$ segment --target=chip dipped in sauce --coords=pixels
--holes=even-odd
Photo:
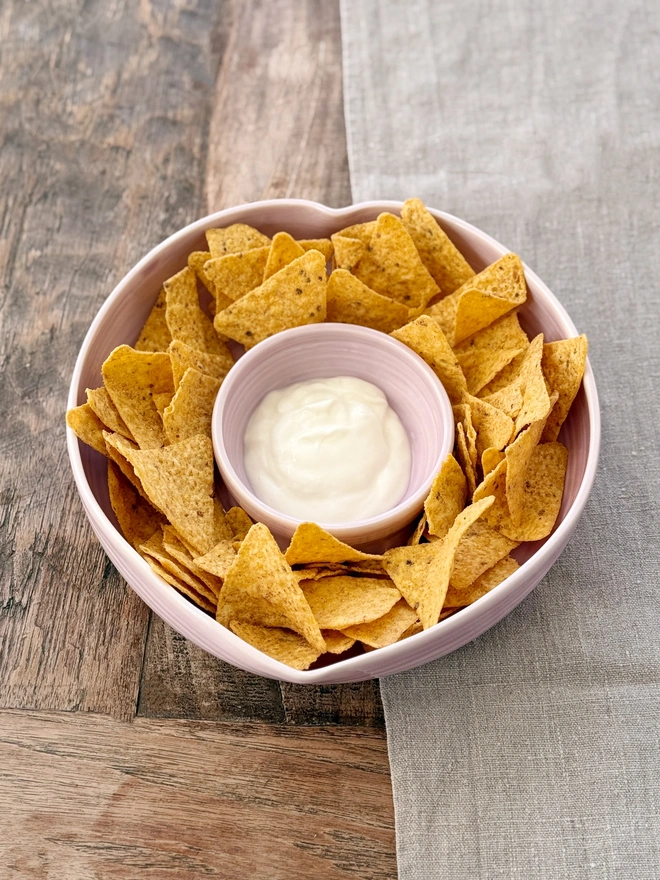
[[[244,437],[244,448],[246,473],[254,491],[262,501],[280,512],[302,520],[329,523],[347,523],[370,518],[393,508],[405,494],[410,479],[411,457],[409,438],[398,416],[390,406],[384,393],[370,382],[352,376],[341,376],[298,383],[268,393],[257,406],[249,420]]]

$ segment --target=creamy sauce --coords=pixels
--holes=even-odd
[[[301,520],[339,524],[370,518],[391,509],[403,498],[409,482],[411,463],[410,442],[399,418],[390,407],[384,393],[374,385],[358,378],[345,376],[304,382],[268,393],[255,409],[248,423],[244,439],[245,468],[253,490],[260,500],[282,513]]]

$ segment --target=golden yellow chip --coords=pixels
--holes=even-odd
[[[490,447],[500,450],[504,448],[512,437],[514,426],[513,420],[503,412],[485,401],[475,397],[469,396],[466,401],[470,406],[472,423],[476,431],[476,446],[478,458],[482,455],[484,450]]]
[[[183,594],[204,610],[212,614],[215,613],[216,604],[198,592],[186,582],[168,570],[152,556],[143,552],[143,557],[152,569],[160,578]]]
[[[524,487],[528,466],[534,449],[538,444],[546,423],[547,416],[534,422],[517,436],[514,442],[508,445],[505,450],[505,456],[507,461],[506,482],[506,497],[508,509],[514,525],[518,526],[521,520],[525,499],[525,492]],[[555,404],[558,396],[556,391],[550,399],[551,407]]]
[[[233,619],[230,623],[231,630],[249,644],[276,660],[298,670],[305,670],[317,659],[321,652],[312,646],[303,638],[295,632],[288,629],[258,626]]]
[[[322,634],[326,645],[327,652],[333,654],[340,654],[350,649],[355,644],[355,639],[348,636],[341,632],[334,630],[322,630]]]
[[[301,565],[323,563],[334,563],[357,562],[364,560],[382,560],[381,556],[365,553],[343,543],[315,523],[301,523],[296,529],[285,555],[287,562],[291,565]]]
[[[422,623],[418,620],[410,626],[400,637],[399,642],[413,635],[415,635],[423,631]]]
[[[186,564],[182,564],[173,557],[164,546],[162,530],[153,534],[151,538],[139,547],[139,551],[145,556],[153,559],[168,572],[176,578],[178,582],[186,584],[192,592],[186,594],[193,598],[197,595],[204,597],[212,607],[210,610],[215,610],[217,600],[214,591],[192,573]]]
[[[188,266],[194,272],[196,277],[213,297],[213,301],[209,306],[212,315],[231,304],[232,300],[221,290],[217,289],[212,276],[207,270],[207,265],[212,259],[210,251],[198,251],[190,254],[188,258]],[[263,249],[267,252],[267,248]]]
[[[459,421],[456,425],[456,447],[457,459],[464,474],[467,482],[467,490],[470,497],[472,496],[477,484],[477,474],[473,463],[468,444],[463,423]]]
[[[355,268],[355,274],[369,288],[413,309],[424,306],[438,291],[438,287],[423,263],[413,241],[400,219],[389,213],[384,213],[379,216],[369,245],[363,257]]]
[[[571,405],[581,385],[586,363],[588,345],[586,335],[550,343],[543,345],[542,370],[551,392],[558,392],[558,398],[548,418],[542,437],[542,442],[555,441],[568,414]]]
[[[90,407],[108,430],[114,433],[119,433],[131,440],[134,440],[133,436],[116,408],[105,387],[101,387],[96,389],[86,389],[87,401]]]
[[[376,228],[377,221],[374,220],[350,226],[338,231],[335,235],[348,238],[357,239],[361,241],[366,245],[370,244],[374,232]]]
[[[468,403],[453,405],[453,411],[456,428],[456,440],[459,451],[459,461],[468,480],[468,492],[470,498],[476,486],[477,478],[478,455],[476,443],[477,435],[472,420],[472,410]]]
[[[261,285],[271,247],[261,247],[216,258],[208,261],[204,266],[204,271],[216,299],[218,313],[228,307],[235,301]]]
[[[487,396],[481,395],[481,399],[500,410],[515,421],[522,408],[523,402],[523,396],[518,382],[514,382]]]
[[[426,316],[422,316],[391,333],[394,338],[404,343],[414,351],[428,364],[438,377],[445,389],[452,403],[460,403],[467,395],[467,386],[466,381],[456,357],[443,333],[435,321]]]
[[[225,517],[231,531],[233,540],[243,541],[254,523],[247,513],[241,507],[233,507],[227,511]]]
[[[514,541],[534,541],[543,539],[552,532],[561,506],[568,456],[568,450],[557,441],[535,446],[530,458],[525,477],[523,502],[520,523],[515,525],[510,515],[506,499],[506,478],[507,462],[506,458],[486,476],[473,495],[475,501],[488,497],[494,497],[495,502],[484,518],[489,525]]]
[[[519,354],[509,363],[485,386],[481,390],[478,395],[480,398],[487,398],[495,393],[512,385],[520,372],[520,367],[525,357],[529,342],[524,351]]]
[[[113,461],[108,460],[108,486],[110,502],[121,530],[126,540],[136,548],[150,539],[166,522],[164,518],[149,502],[142,498]]]
[[[519,386],[523,399],[521,408],[516,418],[514,435],[518,434],[524,427],[547,417],[552,407],[541,365],[541,361],[543,350],[543,335],[539,334],[530,344],[521,363],[519,373],[515,381]]]
[[[444,297],[453,292],[475,275],[474,271],[434,218],[426,209],[422,201],[416,198],[406,200],[401,211],[401,218],[416,247],[425,266],[439,287],[440,295]]]
[[[311,250],[316,250],[322,253],[327,263],[332,258],[334,249],[332,241],[326,238],[322,238],[320,239],[308,239],[298,240],[297,243],[302,247],[305,252]]]
[[[270,239],[259,231],[245,224],[237,223],[227,227],[210,229],[205,232],[211,257],[215,258],[230,254],[270,245]]]
[[[168,353],[138,352],[124,344],[113,350],[102,366],[102,372],[106,388],[117,410],[139,446],[144,449],[162,446],[166,439],[160,415],[154,401],[154,394],[174,393],[172,370]]]
[[[384,647],[398,641],[402,636],[418,619],[417,612],[412,609],[404,599],[400,599],[388,612],[378,619],[371,622],[348,627],[344,631],[346,635],[374,648]]]
[[[464,588],[458,589],[451,583],[445,601],[445,607],[453,610],[470,605],[501,583],[519,568],[519,564],[512,557],[506,557],[487,570],[471,584]]]
[[[300,244],[295,241],[292,236],[285,232],[278,232],[273,238],[269,251],[268,257],[262,281],[265,281],[272,276],[299,257],[303,255],[305,251]]]
[[[407,546],[414,546],[419,544],[427,528],[428,523],[426,513],[424,513],[419,520],[412,535],[410,537],[407,542]],[[431,493],[433,490],[432,486]]]
[[[492,447],[489,447],[483,451],[481,458],[482,469],[484,477],[498,466],[505,456],[505,453]]]
[[[144,499],[149,500],[139,478],[137,476],[132,465],[127,459],[125,455],[126,448],[130,451],[138,449],[137,445],[121,435],[104,431],[103,436],[106,447],[106,454],[110,460],[114,462],[119,468],[122,473]]]
[[[378,619],[390,610],[401,598],[400,592],[389,579],[362,578],[341,575],[310,581],[303,581],[300,585],[317,622],[322,629],[344,630],[348,627]]]
[[[197,434],[202,434],[211,438],[211,419],[215,401],[221,382],[217,379],[200,372],[192,368],[188,368],[182,378],[174,397],[162,416],[164,429],[169,443],[176,443]]]
[[[388,550],[384,556],[383,566],[408,603],[418,614],[423,627],[427,629],[438,622],[448,588],[455,555],[458,544],[465,533],[493,504],[494,498],[485,498],[467,507],[459,514],[446,536],[441,540],[412,547],[401,547]]]
[[[219,354],[211,354],[197,350],[180,341],[173,341],[167,350],[170,355],[174,384],[177,389],[187,368],[191,368],[222,381],[233,365],[234,361],[230,351],[226,349]]]
[[[218,331],[241,343],[248,349],[264,339],[276,333],[293,327],[326,321],[326,290],[327,280],[325,259],[320,252],[311,250],[292,262],[255,289],[215,316],[215,326]]]
[[[82,405],[67,411],[66,416],[67,425],[72,429],[79,439],[106,457],[107,452],[103,434],[105,426],[98,417],[89,404],[86,403]]]
[[[227,627],[232,620],[266,626],[270,625],[283,626],[297,632],[321,653],[326,649],[320,629],[297,581],[268,528],[260,522],[253,526],[241,545],[234,563],[226,575],[219,599],[217,615],[218,621]]]
[[[466,479],[456,459],[450,454],[445,460],[439,472],[433,482],[424,506],[425,514],[430,534],[441,538],[445,536],[464,507],[467,495]]]
[[[454,348],[458,361],[465,376],[469,393],[475,395],[485,386],[515,357],[526,350],[529,344],[528,338],[520,326],[517,313],[506,315],[469,337]]]
[[[163,513],[181,536],[202,556],[215,546],[215,516],[213,498],[213,450],[211,440],[203,435],[196,435],[185,440],[159,449],[145,450],[132,450],[128,443],[122,444],[122,451],[133,467],[153,505]]]
[[[135,346],[136,351],[165,352],[171,340],[171,335],[165,318],[166,300],[165,290],[161,289],[154,305],[141,331]]]
[[[173,527],[165,524],[162,528],[163,546],[165,551],[182,566],[188,570],[192,575],[202,581],[212,592],[217,599],[222,583],[222,579],[197,565],[193,557]]]
[[[194,561],[197,566],[223,580],[224,580],[231,566],[234,562],[236,558],[236,553],[232,546],[232,542],[228,540],[220,540],[206,555],[194,557]]]
[[[349,238],[335,233],[332,237],[334,249],[334,268],[346,270],[352,272],[366,252],[366,245],[360,239],[354,238]]]
[[[454,560],[454,564],[450,578],[450,586],[458,590],[464,590],[477,580],[484,572],[491,568],[517,547],[518,543],[507,538],[492,528],[485,521],[479,520],[468,529],[459,542]],[[453,602],[446,598],[445,605],[453,607]]]
[[[166,319],[173,340],[179,340],[194,349],[216,355],[226,354],[226,347],[217,334],[209,317],[202,310],[200,306],[195,273],[187,267],[165,282],[164,286],[166,293]]]
[[[354,324],[368,327],[386,333],[390,333],[405,324],[409,317],[407,307],[369,289],[360,280],[344,269],[335,269],[329,278],[327,288],[327,321],[332,322]]]

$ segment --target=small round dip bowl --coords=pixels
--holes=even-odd
[[[213,443],[216,461],[229,494],[255,520],[265,523],[284,547],[301,521],[282,513],[260,500],[252,489],[244,466],[244,435],[250,417],[261,400],[271,391],[304,381],[341,376],[352,376],[369,382],[381,389],[401,421],[408,436],[411,452],[411,470],[407,491],[394,507],[374,517],[345,523],[319,523],[339,539],[355,547],[381,549],[405,542],[414,520],[420,513],[434,477],[453,447],[454,425],[451,405],[443,386],[428,365],[408,347],[385,334],[356,325],[325,323],[304,326],[276,334],[260,343],[240,358],[224,380],[215,403],[212,422]]]

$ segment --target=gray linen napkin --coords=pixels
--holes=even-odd
[[[382,681],[396,812],[400,878],[660,878],[660,809],[658,707],[660,688],[660,523],[660,392],[660,217],[660,3],[573,0],[484,2],[341,0],[347,133],[354,200],[418,196],[479,226],[520,254],[546,281],[590,340],[590,354],[602,402],[603,434],[600,473],[587,510],[567,550],[536,591],[504,621],[469,646],[426,666]]]

